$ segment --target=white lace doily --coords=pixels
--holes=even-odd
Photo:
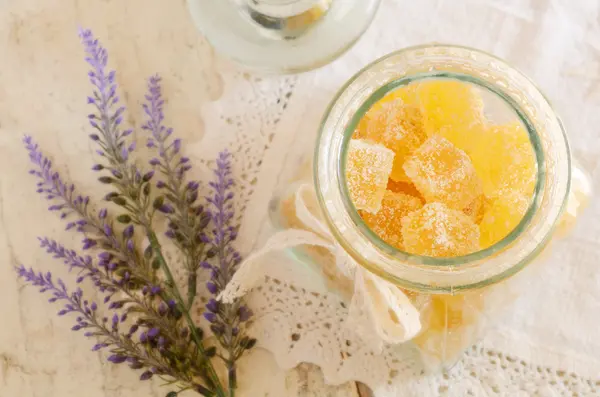
[[[0,285],[8,303],[3,308],[7,325],[0,334],[0,396],[77,396],[84,389],[94,395],[165,395],[158,382],[139,383],[139,373],[105,364],[103,356],[89,357],[90,340],[69,337],[70,322],[54,319],[54,313],[36,291],[18,288],[10,264],[19,261],[68,278],[68,272],[32,246],[32,233],[57,237],[74,248],[79,247],[79,236],[64,235],[62,222],[48,215],[46,205],[33,196],[33,182],[25,174],[29,166],[20,142],[23,134],[33,134],[47,152],[55,157],[56,167],[88,194],[99,197],[105,192],[89,175],[94,150],[88,141],[85,98],[89,91],[84,60],[76,35],[77,24],[92,28],[110,51],[112,65],[119,70],[118,78],[131,123],[141,122],[139,102],[145,91],[144,77],[159,72],[164,78],[167,120],[185,141],[184,149],[194,162],[193,176],[204,179],[211,162],[199,163],[203,159],[213,159],[224,146],[234,153],[238,211],[242,224],[238,246],[244,254],[261,245],[272,232],[267,220],[267,205],[274,191],[286,185],[313,150],[315,135],[321,117],[334,92],[355,72],[378,57],[399,48],[433,41],[469,45],[500,55],[532,77],[554,103],[569,132],[574,153],[600,185],[598,166],[600,110],[600,2],[593,0],[384,0],[371,28],[352,50],[336,61],[316,71],[295,76],[256,76],[217,58],[190,21],[184,1],[77,1],[8,0],[0,13],[0,31],[4,40],[0,44],[0,138],[2,174],[2,230],[5,265],[0,267]],[[414,396],[600,396],[600,347],[598,327],[600,308],[600,221],[600,204],[594,200],[569,239],[555,243],[540,271],[501,323],[446,374],[422,375],[416,368],[414,352],[400,345],[377,355],[346,334],[340,325],[347,309],[339,296],[328,293],[324,282],[303,266],[280,254],[268,258],[269,277],[248,298],[256,314],[253,329],[262,347],[272,352],[280,366],[288,369],[303,361],[321,366],[326,383],[335,384],[357,379],[369,385],[377,397]],[[242,368],[240,383],[258,376]],[[288,397],[311,395],[291,386]],[[262,383],[287,383],[287,379],[271,378]],[[238,395],[256,397],[266,393],[242,393]],[[269,392],[270,396],[284,397],[284,392]]]
[[[565,122],[576,155],[598,183],[600,175],[595,172],[600,141],[597,137],[600,67],[600,30],[598,26],[599,5],[595,0],[578,2],[533,0],[444,2],[435,0],[417,1],[384,0],[372,27],[354,49],[334,63],[317,71],[293,77],[255,77],[237,74],[235,90],[225,90],[225,95],[203,110],[206,122],[221,139],[232,144],[236,155],[236,171],[241,177],[240,194],[245,198],[240,247],[246,253],[261,244],[271,231],[266,223],[268,202],[275,189],[284,186],[312,150],[317,127],[325,107],[335,91],[357,70],[379,56],[405,46],[433,41],[459,43],[490,51],[507,59],[532,77],[556,105]],[[570,238],[554,244],[552,253],[544,258],[540,275],[532,279],[512,309],[495,329],[480,343],[466,352],[463,359],[446,374],[422,375],[414,351],[405,346],[388,347],[378,355],[349,335],[342,325],[348,306],[337,296],[326,291],[322,281],[302,265],[283,255],[269,258],[269,277],[248,296],[256,315],[253,327],[261,346],[272,352],[281,367],[291,368],[302,362],[314,363],[322,368],[326,382],[336,384],[355,379],[369,385],[377,397],[400,396],[471,395],[534,396],[600,395],[600,344],[596,341],[600,296],[600,273],[597,269],[599,222],[600,208],[593,199],[592,204]]]

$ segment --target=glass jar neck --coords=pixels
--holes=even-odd
[[[375,62],[358,73],[338,94],[331,105],[322,124],[315,157],[315,182],[321,206],[331,229],[339,244],[360,264],[382,277],[407,288],[437,292],[449,292],[480,287],[506,278],[526,265],[545,245],[564,206],[570,183],[570,154],[562,126],[546,100],[526,77],[494,57],[468,48],[445,46],[428,46],[411,48],[394,53]],[[416,256],[395,250],[378,239],[361,220],[348,197],[345,180],[345,148],[355,125],[369,107],[395,87],[423,77],[447,77],[463,79],[483,86],[499,95],[513,107],[529,131],[538,162],[538,181],[532,205],[519,226],[503,240],[485,250],[462,257],[442,259]]]

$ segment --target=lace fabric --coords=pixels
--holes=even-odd
[[[314,363],[322,369],[326,384],[339,384],[349,381],[360,381],[368,385],[377,397],[442,395],[449,396],[489,395],[510,396],[600,396],[600,362],[594,358],[600,356],[600,346],[594,337],[596,327],[593,319],[600,299],[595,266],[599,245],[593,238],[600,230],[593,220],[600,210],[593,202],[585,218],[581,220],[570,239],[556,243],[535,268],[523,271],[539,271],[535,277],[523,277],[526,287],[500,322],[501,332],[496,329],[464,354],[462,359],[446,373],[424,374],[416,350],[407,345],[385,346],[381,352],[365,344],[344,325],[350,306],[347,295],[327,289],[327,277],[315,274],[289,256],[274,255],[264,259],[265,277],[254,275],[259,283],[247,297],[257,316],[252,327],[262,347],[272,352],[281,367],[291,368],[302,362]],[[599,114],[572,106],[572,98],[588,98],[588,103],[600,102],[600,97],[590,94],[590,81],[576,72],[595,62],[595,49],[577,48],[577,59],[556,57],[568,50],[566,41],[544,47],[536,54],[525,51],[519,43],[519,30],[531,25],[533,15],[542,16],[567,30],[569,26],[590,26],[589,10],[599,8],[591,2],[571,7],[565,15],[562,1],[539,8],[527,2],[511,2],[502,6],[493,1],[448,5],[433,0],[424,2],[384,1],[373,26],[357,46],[341,59],[318,71],[294,77],[254,79],[240,76],[239,80],[246,96],[240,102],[238,88],[204,109],[207,121],[231,142],[243,142],[238,153],[250,152],[257,165],[250,175],[244,167],[254,162],[240,158],[236,171],[244,175],[240,191],[244,198],[240,248],[246,253],[260,246],[273,231],[266,223],[267,204],[276,188],[286,186],[313,149],[314,137],[321,115],[334,92],[358,69],[379,56],[408,44],[434,40],[454,41],[490,50],[520,65],[558,105],[565,120],[576,155],[597,182],[595,149],[600,147],[589,133],[600,119]],[[410,28],[394,22],[396,18],[422,18],[424,9],[434,10],[429,23]],[[489,24],[503,27],[504,35],[499,39],[488,31]],[[231,123],[215,116],[235,113],[240,110]],[[470,20],[473,9],[486,17],[476,21]],[[541,37],[553,30],[544,25],[539,28]],[[551,58],[557,62],[551,71],[544,60]],[[581,32],[568,29],[570,36],[581,38]],[[588,42],[600,37],[592,31]],[[237,108],[228,101],[246,106]]]

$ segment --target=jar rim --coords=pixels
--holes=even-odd
[[[376,60],[359,71],[340,89],[331,102],[322,120],[317,141],[314,165],[314,174],[318,200],[328,225],[336,239],[351,256],[367,269],[392,282],[412,289],[442,291],[476,288],[499,281],[515,273],[527,264],[546,245],[565,207],[570,185],[571,158],[565,131],[560,120],[553,111],[546,98],[529,78],[522,73],[509,66],[501,59],[485,52],[462,46],[436,44],[410,47],[394,52]],[[369,72],[374,68],[404,54],[438,50],[443,51],[458,50],[479,58],[486,57],[517,75],[520,84],[523,84],[536,95],[536,100],[541,101],[550,109],[554,124],[560,131],[566,152],[566,185],[560,201],[560,208],[551,220],[552,224],[527,255],[512,266],[497,274],[492,271],[489,276],[473,283],[460,283],[444,286],[412,281],[398,276],[392,272],[393,268],[384,269],[376,263],[365,259],[364,252],[357,252],[343,235],[346,230],[341,230],[328,212],[328,203],[321,191],[322,178],[319,176],[321,161],[320,147],[326,131],[334,107],[349,90],[360,92],[359,88],[352,87],[358,79],[370,74],[369,78],[373,78],[377,72]],[[384,84],[380,84],[367,98],[354,105],[358,107],[345,126],[338,126],[338,132],[343,132],[342,144],[339,148],[336,181],[342,197],[346,217],[350,222],[379,254],[378,259],[396,261],[432,272],[439,270],[455,272],[462,270],[466,271],[475,264],[507,250],[524,235],[533,220],[537,216],[546,190],[546,161],[540,135],[530,118],[518,103],[499,86],[487,82],[473,75],[434,69],[417,73],[409,73],[399,78],[391,78]],[[438,258],[416,255],[401,251],[387,244],[373,233],[361,218],[349,197],[346,181],[345,171],[347,146],[355,127],[366,111],[376,102],[388,93],[413,81],[427,78],[450,78],[464,80],[478,85],[501,97],[516,113],[527,130],[536,156],[537,174],[535,189],[528,209],[518,225],[500,241],[485,249],[463,256],[448,258]]]
[[[483,81],[466,74],[442,72],[430,72],[408,76],[402,79],[393,81],[379,88],[366,100],[353,117],[351,122],[347,125],[341,151],[339,173],[339,186],[344,192],[344,203],[351,218],[362,232],[370,238],[380,249],[389,251],[391,256],[401,260],[409,260],[417,257],[419,264],[431,266],[449,266],[464,265],[491,255],[503,249],[517,239],[526,229],[539,207],[540,203],[540,193],[544,186],[545,161],[539,135],[528,118],[514,101],[499,90]],[[396,89],[414,82],[430,79],[441,79],[443,78],[460,80],[475,84],[493,92],[509,105],[515,112],[527,130],[536,159],[536,184],[527,210],[518,225],[505,237],[489,247],[464,255],[452,257],[432,257],[413,254],[398,249],[388,244],[376,235],[366,224],[355,207],[349,195],[346,178],[347,151],[349,142],[357,125],[369,109],[379,100]]]

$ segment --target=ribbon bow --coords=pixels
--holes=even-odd
[[[353,286],[346,325],[351,329],[365,342],[380,350],[384,344],[397,344],[412,339],[421,329],[419,312],[402,290],[391,283],[373,274],[361,266],[343,250],[332,235],[327,225],[310,211],[305,198],[307,194],[316,195],[310,185],[302,184],[295,192],[295,214],[306,230],[292,228],[279,231],[272,235],[263,247],[249,255],[241,264],[225,290],[219,295],[219,299],[226,303],[230,302],[246,294],[264,274],[262,268],[265,256],[272,252],[305,246],[316,246],[325,248],[334,258],[338,276],[346,278]]]

